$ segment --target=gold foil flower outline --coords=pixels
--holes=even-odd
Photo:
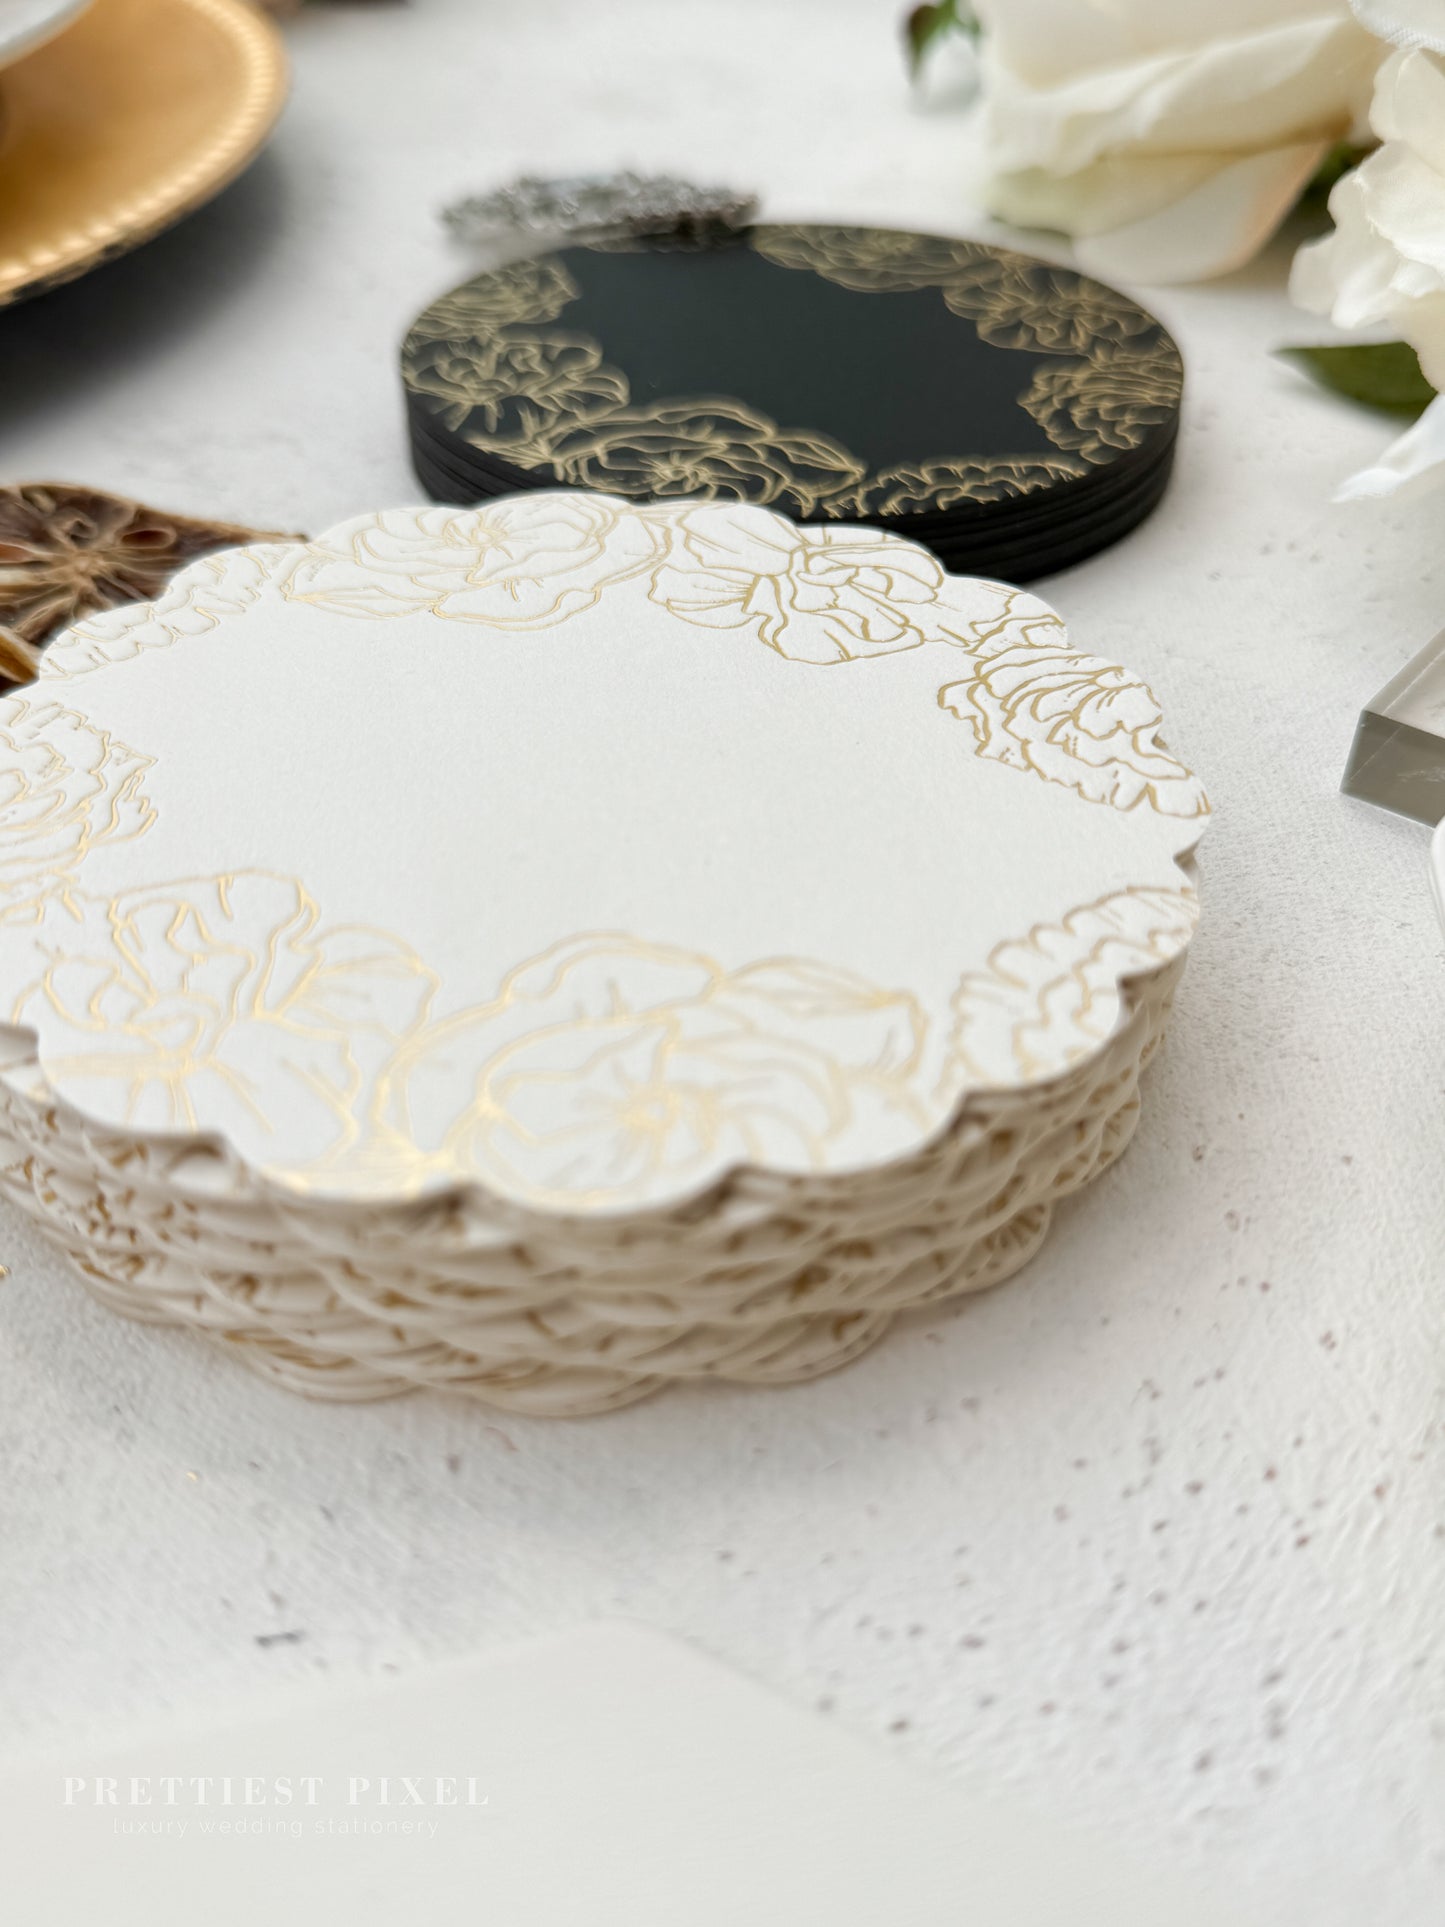
[[[494,286],[484,275],[426,311],[403,347],[403,369],[409,388],[470,445],[530,467],[549,468],[564,483],[663,500],[692,494],[764,505],[792,500],[800,516],[828,518],[946,509],[964,501],[994,502],[1034,492],[1107,461],[1118,448],[1137,446],[1179,406],[1183,364],[1157,321],[1122,295],[1071,271],[977,243],[877,230],[774,226],[754,230],[756,252],[784,267],[808,269],[855,290],[884,293],[936,288],[948,307],[996,346],[1075,357],[1056,394],[1041,389],[1030,412],[1062,453],[943,458],[870,472],[866,462],[823,431],[784,426],[737,397],[681,397],[635,402],[625,374],[605,361],[603,345],[586,334],[540,331],[536,282],[504,270]],[[576,409],[549,371],[586,345],[596,357],[577,376]],[[517,392],[522,342],[535,359],[538,386],[529,406]],[[581,292],[559,265],[572,300]]]
[[[900,465],[881,471],[857,503],[857,513],[908,514],[953,508],[965,502],[991,503],[1016,499],[1085,473],[1084,461],[1072,455],[981,458],[975,461],[940,461]]]
[[[1028,751],[1021,766],[1054,782],[1059,768],[1083,763],[1085,785],[1067,784],[1087,796],[1099,783],[1116,781],[1117,751],[1139,749],[1144,710],[1124,716],[1118,705],[1130,692],[1105,686],[1090,695],[1085,685],[1111,666],[1068,650],[1059,618],[1037,598],[1003,586],[948,578],[928,553],[892,537],[851,529],[799,529],[786,518],[755,508],[656,504],[643,510],[585,495],[524,498],[521,504],[495,505],[538,526],[562,503],[576,510],[606,550],[618,539],[608,532],[609,518],[619,518],[647,533],[626,549],[625,567],[614,556],[603,568],[607,584],[640,577],[654,598],[660,584],[665,596],[675,586],[671,572],[694,573],[718,559],[697,546],[698,524],[715,521],[718,548],[735,567],[712,612],[726,618],[720,625],[755,624],[757,639],[797,660],[853,661],[857,655],[917,647],[920,640],[949,641],[973,659],[986,686],[989,671],[1003,678],[993,688],[1007,711],[1002,734]],[[185,1117],[180,1104],[165,1109],[166,1094],[214,1088],[229,1078],[228,1096],[243,1109],[233,1052],[247,1036],[268,1047],[287,1036],[287,1070],[296,1068],[292,1030],[305,1039],[311,1095],[318,1102],[302,1108],[306,1156],[300,1165],[281,1163],[276,1174],[298,1184],[343,1187],[403,1169],[420,1181],[481,1151],[407,1146],[396,1136],[391,1106],[423,1039],[434,1043],[453,1019],[430,1024],[425,1014],[435,980],[406,944],[376,932],[316,932],[336,970],[325,976],[340,992],[302,996],[286,1005],[296,1023],[277,1022],[268,1006],[257,1019],[248,968],[231,946],[214,940],[225,920],[206,907],[210,888],[230,889],[235,877],[125,893],[124,930],[137,929],[166,966],[158,973],[167,993],[136,1017],[134,975],[107,965],[92,941],[96,902],[62,887],[34,906],[42,929],[27,935],[48,947],[48,963],[66,966],[63,1001],[68,1023],[78,1012],[120,1011],[133,1057],[137,1034],[149,1067],[139,1079],[143,1102],[130,1104],[160,1129],[157,1119]],[[876,991],[859,980],[831,993],[847,974],[795,959],[726,970],[710,963],[706,990],[653,998],[631,980],[618,1005],[593,1003],[579,1015],[584,1030],[531,1026],[525,1038],[501,1038],[498,1081],[502,1178],[537,1120],[527,1108],[548,1075],[548,1051],[581,1052],[582,1081],[592,1092],[583,1135],[592,1150],[605,1155],[598,1118],[630,1092],[621,1112],[634,1125],[663,1115],[650,1107],[649,1092],[674,1120],[684,1112],[693,1120],[667,1140],[663,1165],[712,1169],[703,1150],[710,1143],[742,1143],[746,1138],[762,1156],[768,1108],[753,1101],[765,1089],[794,1088],[799,1107],[789,1156],[818,1156],[829,1169],[845,1158],[852,1123],[880,1105],[905,1146],[940,1120],[918,1089],[921,1037],[904,992]],[[400,526],[423,517],[381,515],[337,531],[312,549],[278,548],[265,554],[262,574],[283,592],[304,591],[302,570],[327,554],[340,573],[326,587],[343,588],[343,566],[385,578],[383,600],[331,596],[331,605],[358,616],[397,612],[397,587],[407,608],[432,607],[436,558],[418,569],[414,550],[435,547],[436,527]],[[1178,765],[1146,768],[1143,794],[1126,795],[1117,785],[1094,799],[1132,809],[1139,801],[1178,817],[1187,791],[1173,786]],[[204,1022],[197,1028],[195,1001],[172,996],[177,972],[173,949],[193,962],[202,1008],[240,1012],[228,1043],[208,1041]],[[318,919],[314,903],[309,910],[286,898],[279,930],[280,978],[296,975],[292,952],[306,949]],[[464,548],[470,533],[473,563],[491,547],[476,538],[487,516],[425,511],[437,526],[451,525],[448,543]],[[824,647],[814,654],[798,647],[807,616],[798,589],[821,590]],[[658,1081],[666,1062],[686,1069],[690,1098],[680,1113],[663,1101]],[[1017,679],[1032,666],[1044,707],[1026,715]],[[204,1068],[200,1086],[173,1075],[176,1052]],[[623,1152],[617,1180],[643,1187],[647,1180],[633,1171],[637,1148]],[[246,557],[232,557],[251,597],[240,604],[251,608],[260,593]],[[893,602],[895,630],[867,629],[882,602]],[[1084,727],[1080,738],[1057,732],[1082,699]],[[388,1017],[384,1007],[397,983],[408,985],[406,1008]],[[964,703],[968,719],[981,712],[963,682],[946,691]],[[177,898],[203,896],[199,925],[189,910],[177,909]],[[644,1022],[629,1032],[612,1024],[619,1011]],[[131,612],[143,634],[153,630],[153,611]],[[15,923],[0,926],[0,946],[21,936]],[[544,620],[562,621],[573,611],[560,600]],[[632,939],[615,940],[653,956],[659,948]],[[108,926],[122,899],[103,904]],[[1046,1060],[1030,1045],[1028,1063],[1035,1068]],[[862,583],[865,608],[847,600]],[[1094,1008],[1083,1010],[1086,1044]],[[124,658],[124,635],[109,638]],[[826,574],[817,578],[808,563],[822,562]],[[477,1114],[488,1133],[492,1111]],[[294,879],[269,879],[301,891]],[[203,633],[215,617],[201,612]],[[146,898],[146,916],[131,913]]]
[[[62,704],[13,697],[0,703],[0,918],[14,920],[34,899],[76,872],[97,844],[133,840],[147,833],[156,813],[143,784],[153,761]]]
[[[1039,368],[1019,402],[1059,447],[1076,451],[1083,461],[1096,465],[1142,445],[1150,430],[1170,422],[1177,409],[1177,396],[1171,395],[1169,372],[1180,365],[1172,344],[1161,342],[1145,353],[1125,352],[1104,344],[1086,361],[1073,361]]]
[[[619,514],[619,504],[597,495],[550,492],[544,497],[511,497],[471,510],[384,511],[310,546],[283,580],[286,599],[354,616],[399,618],[426,610],[445,619],[482,624],[503,630],[545,627],[566,620],[595,605],[605,590],[648,570],[657,560],[660,539],[647,517]]]
[[[971,725],[977,754],[1071,789],[1086,800],[1127,812],[1144,803],[1161,815],[1199,819],[1209,814],[1209,803],[1199,780],[1168,750],[1161,737],[1162,715],[1156,698],[1146,684],[1118,665],[1067,650],[1049,655],[1027,644],[995,654],[967,680],[945,685],[938,693],[939,706]]]
[[[475,416],[464,438],[476,445],[523,462],[546,460],[560,420],[570,428],[625,405],[629,387],[620,372],[606,365],[596,344],[586,337],[558,333],[541,337],[506,331],[486,339],[444,340],[430,343],[409,364],[412,387],[433,398],[440,419],[455,432]]]
[[[70,680],[149,651],[199,639],[213,632],[224,618],[244,612],[272,585],[281,567],[293,559],[298,549],[294,542],[259,543],[202,559],[181,571],[155,601],[103,611],[71,626],[49,647],[41,663],[40,682]]]
[[[473,338],[513,322],[538,323],[555,319],[580,291],[574,279],[554,256],[527,257],[482,274],[433,301],[412,326],[403,351],[406,358],[424,341]]]
[[[982,339],[1001,347],[1077,356],[1091,354],[1097,346],[1162,334],[1159,322],[1124,295],[1076,271],[983,243],[904,231],[779,224],[756,229],[753,245],[758,253],[784,267],[814,272],[842,286],[862,292],[914,292],[937,288],[951,312],[974,323]]]
[[[569,427],[559,424],[552,431],[548,459],[562,480],[578,486],[662,499],[701,496],[764,504],[792,496],[802,514],[830,511],[864,480],[866,468],[852,453],[826,434],[781,427],[762,412],[730,399],[689,399],[646,407],[630,406]]]
[[[936,633],[932,609],[945,572],[929,551],[867,528],[804,529],[775,514],[742,505],[710,504],[700,515],[684,507],[669,518],[671,547],[652,581],[650,597],[676,615],[707,628],[746,628],[775,653],[800,661],[826,664],[919,647]]]
[[[442,1020],[407,1042],[387,1080],[383,1128],[433,1175],[490,1182],[511,1194],[581,1207],[684,1186],[735,1163],[786,1169],[819,1169],[862,1118],[888,1117],[900,1143],[922,1127],[923,1110],[916,1084],[927,1023],[911,993],[881,990],[846,970],[799,960],[772,960],[733,972],[700,953],[612,932],[569,938],[512,972],[489,1003]]]
[[[46,898],[37,927],[24,932],[24,958],[0,937],[6,984],[18,982],[5,1019],[43,1035],[46,1076],[77,1106],[147,1133],[220,1133],[262,1168],[275,1161],[293,1169],[342,1157],[360,1133],[361,1101],[402,1037],[425,1020],[438,979],[400,938],[361,926],[323,926],[316,903],[297,879],[258,870],[135,888],[104,900],[71,889]]]
[[[1199,918],[1198,898],[1193,888],[1152,888],[1122,890],[1071,912],[1056,923],[1036,925],[1026,937],[996,945],[983,970],[965,974],[951,1000],[952,1023],[940,1093],[946,1096],[962,1088],[1000,1086],[1059,1074],[1103,1044],[1118,1025],[1129,980],[1158,971],[1186,949]]]

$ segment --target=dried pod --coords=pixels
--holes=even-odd
[[[156,597],[180,568],[205,553],[257,541],[295,538],[290,535],[171,514],[81,485],[39,483],[0,487],[0,680],[22,681],[34,673],[38,651],[53,634],[74,621],[103,609]]]

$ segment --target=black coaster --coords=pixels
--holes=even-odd
[[[574,247],[481,275],[432,304],[411,328],[402,356],[417,477],[435,498],[466,503],[529,487],[585,486],[639,500],[694,495],[758,502],[805,522],[866,521],[926,544],[952,567],[1024,580],[1067,565],[1121,538],[1158,503],[1172,467],[1182,389],[1180,353],[1161,324],[1125,296],[1076,272],[977,243],[874,229],[761,226],[706,248],[664,243]]]

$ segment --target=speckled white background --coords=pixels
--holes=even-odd
[[[1145,671],[1163,697],[1174,742],[1209,779],[1219,815],[1203,854],[1206,918],[1137,1143],[1119,1170],[1061,1214],[1046,1254],[1001,1293],[915,1323],[843,1376],[787,1393],[713,1390],[576,1426],[529,1423],[446,1402],[314,1408],[264,1386],[194,1340],[125,1325],[98,1311],[13,1217],[0,1218],[0,1672],[5,1749],[119,1730],[169,1709],[222,1708],[262,1683],[384,1672],[608,1612],[662,1625],[911,1757],[1227,1879],[1320,1883],[1310,1927],[1359,1927],[1359,1893],[1390,1927],[1434,1927],[1445,1907],[1442,1338],[1445,1321],[1445,1078],[1439,1050],[1442,945],[1425,885],[1425,832],[1336,795],[1357,708],[1445,619],[1439,507],[1332,509],[1330,483],[1382,444],[1377,422],[1314,395],[1266,351],[1312,329],[1286,307],[1281,250],[1237,278],[1156,298],[1184,346],[1192,383],[1178,479],[1157,518],[1122,548],[1044,586],[1085,645]],[[411,313],[463,274],[432,216],[437,203],[526,167],[668,166],[760,186],[769,212],[981,232],[962,185],[964,136],[953,111],[910,103],[895,56],[891,0],[413,0],[412,6],[319,6],[292,27],[297,93],[265,160],[213,208],[141,253],[0,321],[0,474],[92,481],[178,508],[300,529],[411,498],[394,351]]]

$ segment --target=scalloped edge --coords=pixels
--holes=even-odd
[[[241,1173],[261,1195],[341,1213],[399,1210],[456,1199],[486,1216],[499,1210],[510,1221],[577,1225],[641,1223],[713,1209],[725,1195],[754,1184],[787,1188],[799,1196],[823,1196],[831,1186],[856,1184],[863,1175],[887,1173],[934,1149],[942,1139],[965,1124],[970,1105],[1009,1094],[1046,1090],[1106,1049],[1130,1018],[1130,988],[1168,967],[1187,951],[1198,924],[1199,902],[1193,857],[1211,817],[1207,802],[1199,816],[1170,818],[1182,832],[1173,860],[1184,917],[1145,964],[1115,971],[1091,995],[1112,1001],[1113,1019],[1089,1046],[1043,1072],[1009,1081],[982,1081],[966,1085],[946,1114],[907,1149],[886,1158],[793,1171],[735,1161],[670,1194],[643,1202],[623,1199],[571,1209],[502,1190],[480,1178],[437,1177],[386,1193],[367,1193],[255,1166],[221,1133],[130,1132],[86,1114],[54,1091],[44,1076],[39,1037],[25,1026],[4,1027],[27,1038],[49,1098],[83,1123],[168,1155],[197,1150]],[[162,598],[99,612],[61,633],[45,652],[37,681],[22,688],[69,681],[127,658],[115,657],[66,669],[66,656],[87,640],[127,634],[171,604],[185,604],[186,592],[212,583],[219,588],[238,558],[282,554],[300,560],[376,525],[381,514],[484,516],[502,501],[581,496],[624,512],[668,521],[694,508],[751,507],[805,543],[825,546],[856,534],[920,554],[948,580],[983,583],[1019,596],[1068,628],[1043,599],[988,578],[954,577],[925,547],[860,524],[802,525],[769,508],[691,498],[645,505],[587,490],[538,490],[466,510],[428,504],[362,513],[345,519],[310,540],[242,545],[200,557],[175,575]],[[999,963],[1000,952],[1025,950],[1057,926],[1040,926],[995,948],[984,971],[965,972],[960,984],[1008,974]],[[1106,658],[1079,655],[1076,662],[1116,669]],[[1066,922],[1099,906],[1077,906]],[[259,587],[236,607],[246,607],[262,591]],[[1132,894],[1126,887],[1102,903]],[[951,639],[965,657],[976,653]]]

